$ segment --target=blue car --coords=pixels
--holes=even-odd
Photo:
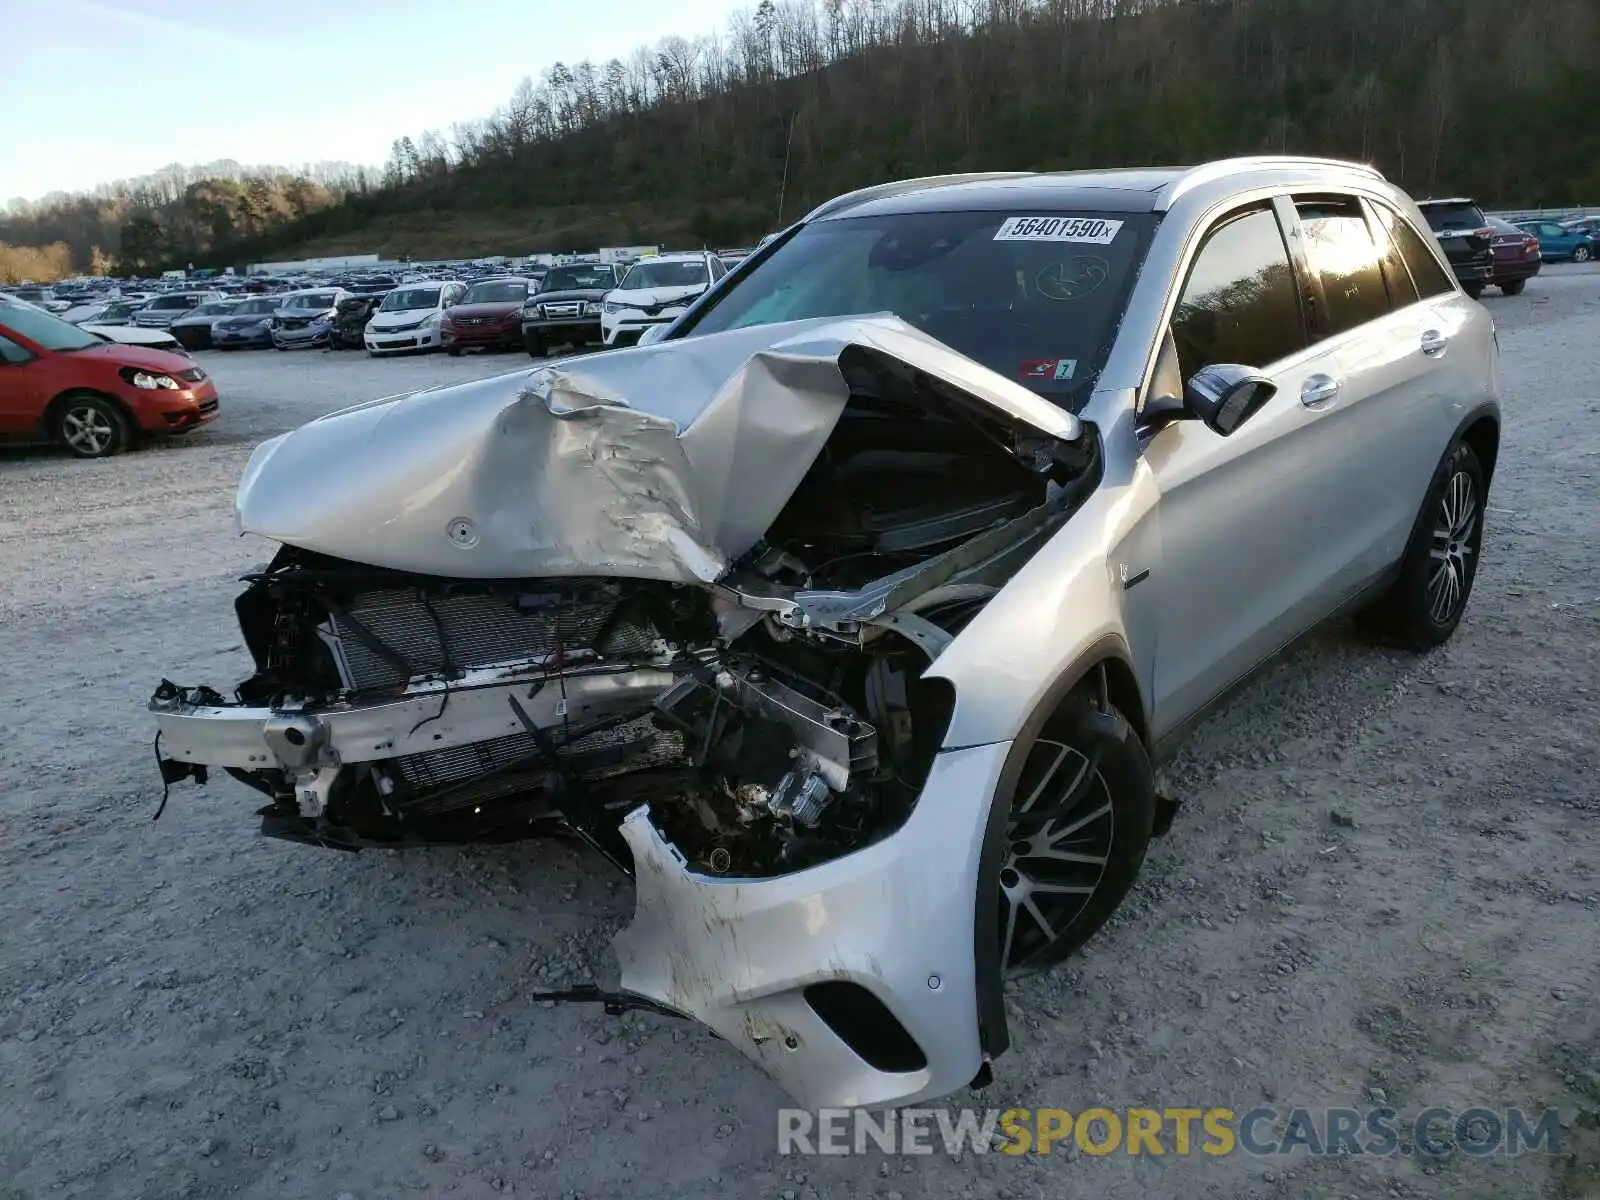
[[[1538,238],[1541,258],[1544,262],[1561,261],[1588,262],[1595,256],[1596,235],[1592,232],[1581,228],[1573,228],[1553,221],[1543,220],[1530,220],[1516,223],[1518,228]]]
[[[279,305],[277,298],[268,296],[249,298],[234,306],[228,315],[214,322],[211,327],[211,341],[213,346],[220,349],[265,348],[273,345],[270,322]]]

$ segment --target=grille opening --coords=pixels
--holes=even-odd
[[[890,1073],[904,1073],[922,1070],[928,1065],[925,1054],[915,1040],[884,1003],[864,987],[850,981],[828,981],[807,986],[802,995],[819,1018],[867,1064],[877,1070]]]

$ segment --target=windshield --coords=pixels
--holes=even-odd
[[[244,301],[231,309],[231,315],[268,315],[276,311],[277,301],[273,299],[261,298]]]
[[[708,280],[706,264],[702,261],[646,261],[635,264],[627,273],[620,286],[624,290],[639,290],[676,287],[705,284]]]
[[[1085,399],[1105,359],[1155,221],[1149,215],[1074,213],[1019,216],[997,212],[907,214],[827,220],[805,227],[746,277],[725,291],[693,322],[693,335],[802,319],[890,312],[962,354],[1041,395],[1072,407]]]
[[[520,303],[526,298],[528,283],[524,280],[498,280],[475,284],[467,290],[461,301],[464,305],[502,303]]]
[[[439,307],[441,289],[435,288],[404,288],[389,293],[383,300],[378,310],[386,312],[428,309]]]
[[[228,313],[233,310],[233,305],[221,302],[212,302],[199,305],[191,311],[191,316],[214,316]]]
[[[105,344],[105,340],[40,310],[24,305],[7,302],[0,298],[0,325],[21,337],[51,351],[72,351]]]
[[[173,295],[156,298],[148,307],[153,310],[165,310],[188,309],[194,307],[196,302],[194,298],[181,295]]]
[[[132,315],[136,311],[142,307],[143,301],[119,301],[108,304],[101,315],[102,319],[122,319]]]
[[[1475,205],[1468,204],[1446,204],[1442,205],[1424,206],[1422,210],[1431,228],[1436,232],[1475,230],[1485,227],[1485,218]]]
[[[539,291],[611,289],[616,286],[615,270],[607,266],[583,265],[557,267],[550,270],[545,276]]]
[[[310,309],[314,310],[331,308],[335,301],[334,293],[320,292],[287,297],[283,302],[283,307],[293,309]]]

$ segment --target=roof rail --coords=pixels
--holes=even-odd
[[[881,198],[899,195],[932,187],[982,181],[1028,177],[1036,173],[1023,171],[994,171],[950,174],[915,178],[865,187],[831,199],[811,211],[803,220],[809,222]]]
[[[1239,157],[1214,161],[1191,168],[1167,187],[1155,206],[1157,211],[1167,211],[1176,199],[1202,185],[1241,172],[1253,169],[1329,167],[1351,171],[1381,180],[1386,179],[1379,170],[1371,165],[1347,160],[1300,156],[1280,156],[1265,155]]]

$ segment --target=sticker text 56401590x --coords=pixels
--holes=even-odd
[[[1035,216],[1011,216],[1001,223],[993,239],[999,241],[1036,241],[1081,243],[1107,245],[1114,240],[1122,225],[1120,220],[1092,218]]]

